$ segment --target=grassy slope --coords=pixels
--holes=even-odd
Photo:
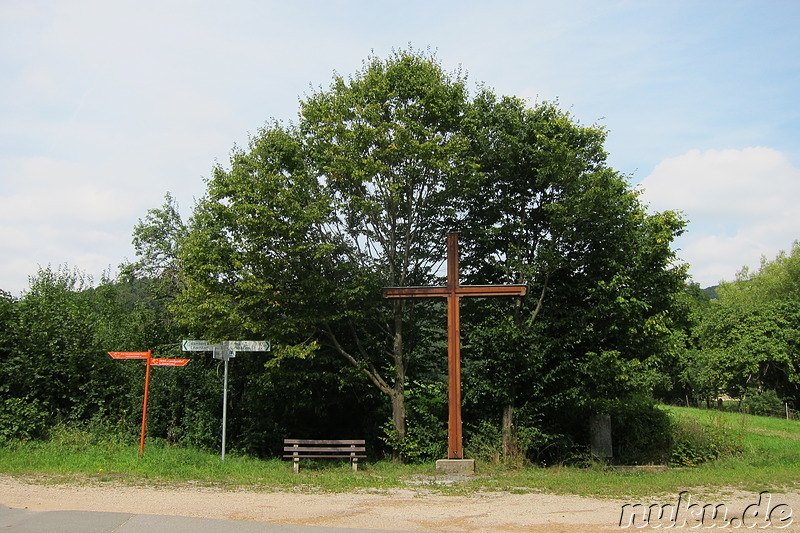
[[[246,487],[260,490],[293,489],[332,491],[380,490],[413,485],[450,492],[459,492],[486,489],[518,492],[537,491],[623,498],[675,494],[683,490],[707,494],[736,488],[758,492],[764,490],[775,492],[798,489],[800,482],[800,422],[687,408],[668,407],[673,416],[684,418],[692,417],[704,424],[723,426],[734,433],[743,445],[744,454],[691,468],[670,469],[660,472],[624,472],[601,467],[582,469],[567,467],[531,468],[512,470],[479,463],[479,476],[473,480],[453,485],[443,485],[437,482],[433,465],[397,465],[384,461],[368,463],[356,474],[350,472],[349,465],[331,460],[313,468],[301,468],[300,476],[292,474],[290,464],[279,460],[264,461],[229,455],[223,464],[217,455],[190,449],[171,448],[149,443],[143,460],[138,458],[138,446],[98,441],[86,435],[65,433],[48,443],[28,443],[0,448],[0,473],[60,482],[121,482],[140,484],[206,484],[227,487]]]
[[[676,494],[682,490],[699,491],[707,494],[734,489],[748,490],[757,492],[767,490],[774,492],[797,490],[800,485],[800,421],[790,421],[772,418],[677,407],[665,407],[673,416],[684,419],[693,418],[704,425],[727,428],[741,442],[744,452],[739,456],[727,457],[692,468],[673,468],[659,472],[635,472],[598,468],[586,469],[564,468],[532,469],[497,473],[491,477],[491,484],[500,488],[527,487],[552,492],[611,497],[648,496],[662,494]]]

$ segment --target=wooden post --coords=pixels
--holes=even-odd
[[[458,234],[451,233],[447,235],[447,283],[448,294],[447,298],[448,310],[448,459],[463,459],[462,433],[461,368],[460,343],[460,298],[457,294],[459,280],[458,247]]]
[[[598,458],[606,460],[613,458],[611,416],[607,414],[595,414],[590,417],[590,445],[592,454]]]
[[[452,232],[447,234],[447,285],[443,287],[391,287],[383,289],[383,298],[418,298],[445,297],[447,302],[448,348],[448,459],[463,459],[462,419],[461,414],[461,369],[460,346],[460,297],[524,296],[527,292],[527,285],[460,285],[458,238],[458,233]]]

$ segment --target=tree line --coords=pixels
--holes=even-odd
[[[759,297],[731,305],[740,284],[757,287],[761,272],[720,290],[720,306],[704,302],[670,246],[686,225],[676,212],[649,213],[626,177],[607,165],[603,127],[583,125],[553,104],[497,95],[484,86],[471,96],[462,72],[447,73],[431,54],[402,49],[385,58],[371,57],[350,77],[335,75],[328,88],[320,88],[301,99],[296,123],[269,122],[243,147],[234,148],[228,166],[214,166],[205,193],[184,221],[172,196],[144,216],[132,232],[138,260],[122,266],[119,275],[93,284],[77,270],[41,269],[21,298],[0,297],[0,439],[41,438],[54,423],[75,423],[123,433],[135,431],[143,368],[110,360],[104,352],[152,349],[160,355],[177,354],[181,339],[267,339],[273,352],[240,355],[231,364],[228,449],[263,456],[275,456],[284,437],[331,438],[365,436],[373,448],[406,460],[444,457],[446,447],[446,326],[444,304],[435,300],[382,300],[383,286],[442,285],[445,232],[461,233],[461,282],[472,284],[519,283],[530,287],[526,298],[466,299],[462,304],[464,422],[466,453],[524,458],[537,462],[566,460],[588,444],[588,416],[611,412],[619,449],[635,455],[650,445],[632,442],[631,426],[653,414],[654,398],[700,397],[746,385],[797,397],[787,370],[793,363],[793,339],[787,336],[782,349],[761,350],[760,363],[745,362],[752,345],[742,344],[734,356],[709,319],[725,325],[736,307],[745,314]],[[153,373],[150,434],[171,443],[212,448],[219,444],[220,365],[207,354],[192,354],[189,366]],[[763,310],[764,322],[782,315],[785,305]]]
[[[685,348],[680,354],[674,399],[678,401],[681,391],[686,401],[710,404],[724,395],[736,400],[738,408],[757,414],[800,408],[800,275],[800,244],[796,240],[788,251],[782,251],[773,259],[762,258],[760,267],[754,271],[744,267],[733,281],[724,283],[714,288],[713,295],[702,291],[695,285],[689,289],[689,328],[681,333],[686,337]]]

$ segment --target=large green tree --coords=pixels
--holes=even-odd
[[[529,107],[517,98],[499,98],[485,90],[474,101],[467,125],[478,169],[462,187],[466,257],[464,261],[467,277],[474,282],[528,283],[531,295],[512,303],[497,301],[482,307],[476,318],[478,363],[483,375],[479,386],[490,389],[495,401],[501,402],[504,451],[509,454],[513,446],[513,408],[526,402],[567,402],[595,412],[609,409],[609,402],[652,386],[659,359],[669,352],[671,344],[670,326],[676,312],[672,298],[682,289],[686,268],[678,264],[669,244],[683,231],[683,223],[675,212],[648,214],[625,178],[607,165],[603,128],[582,126],[569,115],[548,102]]]
[[[353,250],[353,264],[378,285],[371,285],[371,294],[378,294],[379,287],[431,284],[442,256],[441,247],[432,244],[443,235],[455,213],[448,185],[472,169],[462,130],[462,120],[468,105],[465,81],[460,75],[448,75],[432,57],[403,50],[386,60],[370,57],[360,71],[348,79],[336,75],[330,89],[315,93],[301,103],[301,127],[313,172],[325,185],[335,211],[337,224],[331,228]],[[388,314],[379,311],[370,322],[357,327],[336,328],[330,323],[323,326],[329,341],[342,356],[364,372],[375,385],[391,399],[395,437],[402,440],[406,433],[405,385],[413,348],[413,327],[408,314],[414,306],[403,300],[394,300]]]
[[[234,149],[228,168],[215,167],[206,196],[199,201],[185,230],[168,204],[137,229],[138,244],[158,273],[171,272],[159,262],[172,254],[181,290],[172,309],[191,333],[212,339],[256,336],[274,341],[275,356],[261,362],[271,368],[314,357],[329,362],[332,355],[342,359],[342,384],[356,375],[379,390],[391,406],[391,434],[400,448],[407,435],[407,385],[424,375],[428,383],[413,383],[419,391],[432,389],[443,371],[444,354],[434,357],[445,329],[440,301],[382,301],[381,287],[440,284],[445,231],[462,231],[465,282],[530,284],[530,297],[506,303],[476,304],[464,315],[474,327],[465,343],[474,342],[475,388],[501,406],[508,426],[513,426],[514,408],[539,394],[595,409],[651,377],[671,320],[669,304],[684,274],[668,247],[683,225],[674,213],[648,215],[625,179],[606,165],[602,128],[581,126],[550,103],[529,107],[517,98],[497,98],[487,90],[470,100],[463,75],[445,73],[434,57],[411,50],[395,52],[387,60],[370,56],[359,71],[348,77],[335,75],[332,84],[301,99],[297,125],[268,124],[242,149]],[[163,240],[156,227],[179,228]]]
[[[470,167],[459,128],[467,103],[463,79],[446,74],[432,58],[411,52],[398,52],[388,59],[370,58],[359,72],[347,79],[337,75],[328,89],[317,91],[301,102],[299,126],[269,125],[251,140],[247,150],[235,150],[229,169],[215,168],[206,196],[197,205],[179,255],[187,285],[175,306],[182,321],[194,331],[217,339],[238,335],[264,335],[276,342],[277,358],[302,357],[321,351],[337,354],[388,397],[392,408],[392,436],[402,441],[406,434],[405,386],[414,343],[408,327],[409,306],[399,300],[387,308],[380,297],[381,286],[429,283],[434,279],[441,251],[429,245],[435,235],[441,235],[454,209],[446,210],[448,183]]]
[[[775,390],[780,396],[800,402],[800,329],[797,322],[800,317],[800,244],[795,243],[789,252],[781,252],[773,261],[763,259],[760,268],[753,272],[747,269],[741,270],[735,282],[723,283],[717,290],[718,299],[712,301],[705,311],[696,330],[698,349],[687,366],[699,375],[706,394],[715,394],[724,391],[741,398],[749,388],[760,391]]]

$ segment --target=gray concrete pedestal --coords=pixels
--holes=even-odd
[[[443,459],[436,461],[436,471],[440,473],[449,474],[474,474],[475,470],[475,459]]]

